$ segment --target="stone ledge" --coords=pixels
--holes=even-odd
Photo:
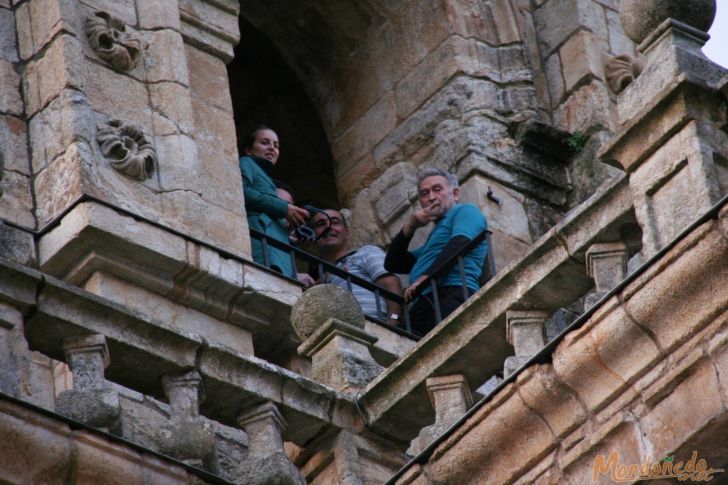
[[[62,344],[65,337],[100,333],[106,337],[111,362],[106,371],[107,379],[139,392],[163,399],[162,376],[196,368],[202,377],[207,399],[200,412],[207,417],[227,425],[236,426],[237,411],[259,401],[271,401],[278,405],[286,420],[292,424],[286,439],[303,445],[328,425],[358,431],[361,426],[353,401],[349,398],[317,383],[260,359],[238,353],[226,347],[210,345],[199,335],[179,333],[163,322],[146,320],[140,315],[124,307],[74,287],[52,277],[45,276],[39,291],[34,313],[25,323],[25,335],[30,347],[60,361],[64,360]]]
[[[178,463],[166,461],[157,453],[144,453],[137,447],[132,448],[105,436],[86,431],[74,430],[65,422],[18,403],[0,398],[0,433],[4,438],[0,444],[0,475],[12,483],[53,483],[60,476],[74,476],[76,483],[101,483],[115,484],[138,483],[158,483],[187,485],[191,483],[222,483],[221,479],[202,472],[196,473]]]

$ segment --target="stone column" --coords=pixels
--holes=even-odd
[[[632,0],[620,2],[620,16],[626,32],[639,46],[639,50],[648,58],[644,70],[616,99],[621,130],[600,154],[602,160],[621,168],[629,174],[637,218],[643,232],[643,256],[648,257],[656,253],[720,199],[728,190],[725,174],[728,169],[728,135],[721,128],[725,122],[728,110],[718,91],[719,84],[726,71],[706,58],[701,51],[715,11],[715,0]]]
[[[515,352],[515,356],[507,357],[504,364],[504,377],[508,377],[537,353],[541,350],[546,343],[545,336],[545,322],[548,316],[547,312],[541,311],[514,311],[512,310],[507,312],[506,340],[514,347]]]
[[[248,456],[241,469],[241,482],[252,485],[276,483],[297,484],[305,485],[305,481],[298,470],[288,458],[283,447],[282,434],[286,427],[286,422],[274,404],[267,402],[239,414],[238,423],[248,436]]]
[[[63,340],[63,347],[66,361],[71,371],[73,378],[73,389],[61,392],[56,400],[56,412],[91,426],[111,431],[119,431],[119,419],[121,410],[117,391],[104,379],[104,370],[110,363],[109,355],[104,336],[96,334],[74,337],[68,337]]]
[[[410,455],[415,456],[425,449],[435,438],[441,434],[466,412],[472,403],[472,396],[465,377],[461,374],[427,378],[426,384],[435,414],[435,423],[422,429],[416,438],[412,441],[407,453]]]
[[[291,319],[295,331],[304,342],[298,348],[298,354],[312,359],[312,378],[341,392],[354,392],[362,388],[383,371],[382,367],[373,360],[369,349],[378,339],[364,330],[364,317],[358,304],[351,293],[337,286],[327,284],[316,286],[306,291],[292,308]]]
[[[595,287],[595,291],[587,296],[585,303],[586,308],[591,307],[627,276],[627,248],[625,244],[621,242],[614,243],[600,243],[594,244],[587,250],[586,255],[587,274],[594,279]]]
[[[204,395],[201,377],[197,371],[193,370],[183,374],[174,376],[170,375],[163,376],[162,381],[163,388],[171,408],[171,414],[170,421],[161,428],[157,436],[160,451],[194,466],[203,466],[210,469],[214,463],[215,453],[215,436],[213,426],[199,417],[199,405],[204,399]]]
[[[346,392],[354,392],[364,387],[384,370],[371,356],[370,348],[378,339],[361,328],[336,319],[332,318],[327,321],[298,348],[299,355],[312,358],[312,378],[339,391]]]

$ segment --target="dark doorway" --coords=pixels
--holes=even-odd
[[[232,100],[238,139],[238,151],[242,154],[242,144],[246,135],[262,123],[278,132],[281,146],[280,156],[273,173],[274,177],[287,183],[292,187],[297,205],[310,204],[318,206],[335,207],[339,205],[329,144],[317,113],[301,82],[288,66],[273,44],[262,33],[241,17],[239,21],[242,41],[235,49],[235,57],[228,67]]]

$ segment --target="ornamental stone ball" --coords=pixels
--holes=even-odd
[[[293,306],[291,313],[291,321],[295,332],[304,341],[329,319],[334,318],[360,328],[365,328],[365,319],[361,307],[350,292],[338,286],[331,284],[321,284],[306,290]]]
[[[699,30],[707,32],[712,24],[716,13],[716,0],[620,0],[619,7],[619,18],[626,33],[636,44],[640,43],[666,19],[671,18],[684,23]]]

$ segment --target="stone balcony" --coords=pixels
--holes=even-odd
[[[288,323],[291,306],[301,289],[249,263],[234,260],[163,229],[125,216],[94,202],[81,203],[58,226],[39,238],[40,273],[4,260],[0,296],[28,316],[24,331],[31,348],[63,362],[63,341],[69,337],[98,334],[106,337],[110,359],[105,378],[142,393],[163,399],[162,377],[196,369],[200,375],[208,398],[199,408],[204,416],[234,427],[239,410],[267,400],[276,404],[289,425],[283,438],[302,446],[327,427],[361,433],[365,426],[386,437],[408,441],[435,418],[427,398],[425,380],[434,375],[464,373],[471,392],[500,370],[513,348],[506,338],[506,312],[513,310],[541,310],[549,314],[583,296],[594,286],[585,266],[587,250],[595,243],[617,241],[634,220],[629,190],[624,177],[614,180],[541,238],[524,258],[504,270],[411,350],[412,341],[367,322],[367,329],[381,337],[377,344],[385,365],[402,355],[354,399],[256,356],[259,348],[270,348],[289,338],[295,342]],[[170,318],[173,308],[184,308],[198,318]],[[131,252],[137,264],[128,264]],[[46,273],[62,276],[67,283]],[[264,335],[278,337],[266,342]]]

